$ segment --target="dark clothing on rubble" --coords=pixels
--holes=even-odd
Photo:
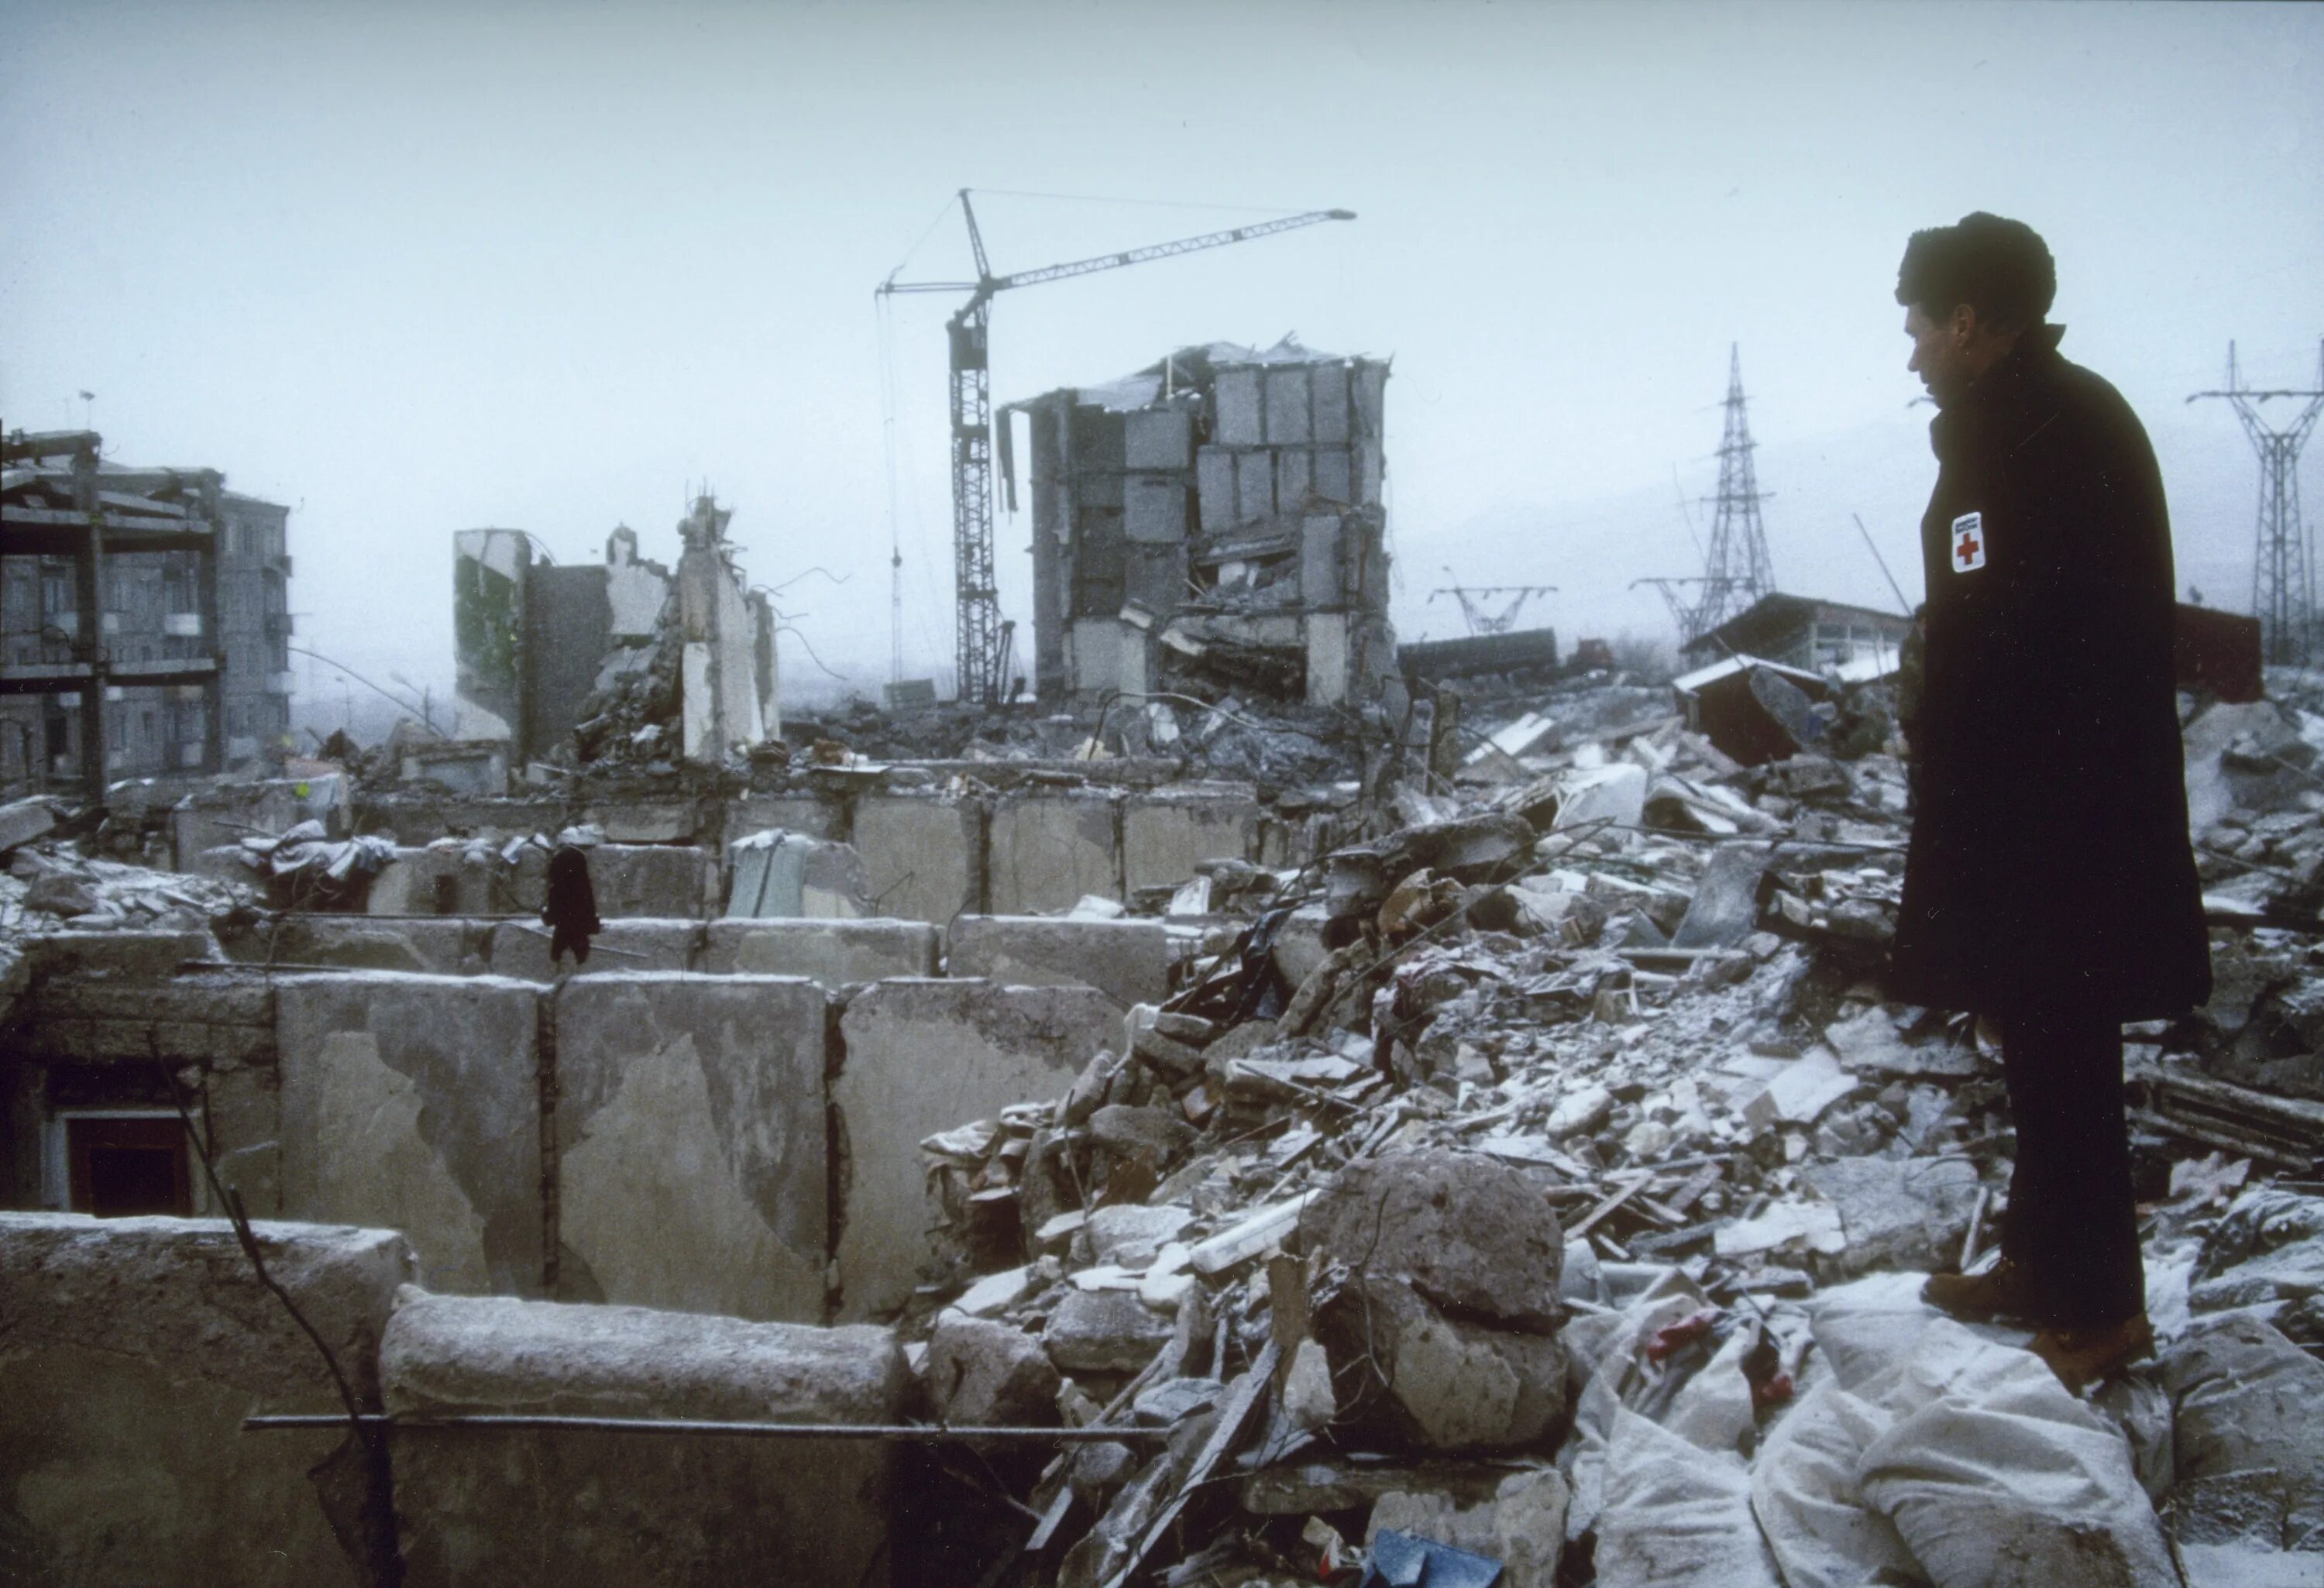
[[[2212,973],[2188,826],[2172,660],[2173,577],[2166,502],[2153,452],[2139,420],[2110,384],[2058,355],[2056,328],[2035,326],[1932,423],[1941,472],[1922,526],[1928,603],[1918,703],[1911,714],[1914,816],[1891,976],[1891,993],[1904,1001],[1999,1017],[2017,1149],[2002,1241],[2033,1283],[2049,1326],[2107,1327],[2144,1312],[2144,1281],[2129,1168],[2120,1028],[2126,1020],[2178,1016],[2209,998]]]
[[[2036,326],[1932,423],[1940,475],[1922,526],[1928,599],[1923,697],[1914,723],[1917,803],[1895,948],[1891,992],[1904,1002],[1989,1014],[2074,1007],[2123,1020],[2175,1017],[2208,999],[2211,973],[2187,818],[2172,659],[2172,563],[2163,486],[2143,427],[2111,385],[2057,355],[2058,328]]]
[[[560,845],[550,855],[547,872],[546,896],[540,919],[552,930],[551,953],[553,965],[569,950],[577,965],[586,964],[590,953],[590,938],[604,930],[595,905],[594,888],[585,851],[575,845]]]

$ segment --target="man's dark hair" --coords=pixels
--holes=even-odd
[[[1911,236],[1901,264],[1895,296],[1899,305],[1916,307],[1934,320],[1949,317],[1956,306],[1966,303],[2000,331],[2015,331],[2041,323],[2054,300],[2056,283],[2054,260],[2042,237],[2024,223],[1976,211],[1954,226],[1920,230]]]

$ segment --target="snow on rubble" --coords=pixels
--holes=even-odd
[[[1971,1018],[1885,1003],[1879,985],[1908,836],[1908,769],[1888,753],[1800,753],[1747,768],[1671,716],[1536,702],[1476,756],[1457,792],[1398,795],[1370,838],[1297,871],[1235,877],[1240,919],[1210,918],[1164,1005],[1140,1007],[1065,1094],[930,1138],[923,1151],[949,1219],[945,1260],[915,1302],[931,1402],[948,1422],[1168,1426],[1169,1445],[1084,1445],[1020,1476],[1028,1580],[1069,1585],[1443,1581],[1509,1585],[2313,1583],[2324,1556],[2324,1445],[2300,1408],[2324,1404],[2324,1067],[2318,904],[2324,903],[2324,725],[2301,679],[2271,704],[2213,706],[2190,723],[2187,751],[2222,995],[2198,1016],[2128,1031],[2135,1159],[2158,1355],[2086,1395],[2069,1393],[2010,1328],[1959,1325],[1919,1301],[1921,1276],[1991,1260],[2014,1149],[1996,1048]]]

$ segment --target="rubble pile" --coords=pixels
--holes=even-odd
[[[32,798],[0,806],[0,854],[6,856],[6,872],[0,875],[0,941],[13,946],[26,937],[60,930],[207,931],[214,922],[251,907],[252,891],[208,877],[176,873],[86,854],[69,832],[76,824],[49,800]],[[101,829],[89,846],[101,845]]]
[[[2133,1028],[2135,1149],[2159,1357],[2087,1395],[2070,1394],[2010,1329],[1960,1325],[1919,1301],[1920,1278],[1993,1256],[2014,1149],[1996,1048],[1970,1018],[1884,1003],[1879,983],[1904,866],[1909,775],[1891,754],[1796,754],[1746,768],[1665,712],[1500,746],[1460,795],[1398,795],[1407,825],[1295,872],[1208,867],[1199,901],[1212,919],[1162,1006],[1139,1006],[1063,1096],[946,1131],[922,1145],[947,1228],[911,1316],[934,1413],[954,1426],[1047,1424],[1167,1431],[1167,1443],[1077,1444],[1012,1484],[1011,1511],[1028,1517],[986,1581],[1071,1585],[1432,1581],[1506,1584],[2178,1583],[2303,1582],[2324,1546],[2324,1445],[2290,1406],[2315,1403],[2324,1335],[2324,1199],[2313,1179],[2324,1115],[2254,1054],[2316,1045],[2300,1022],[2324,1007],[2314,937],[2263,922],[2324,870],[2324,789],[2235,783],[2205,842],[2245,883],[2216,901],[2223,999],[2199,1020]],[[2200,719],[2189,730],[2190,785],[2241,778],[2258,752]]]

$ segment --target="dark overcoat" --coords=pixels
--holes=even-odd
[[[1927,595],[1923,694],[1912,735],[1917,764],[1916,806],[1892,969],[1891,994],[1926,1006],[2000,1014],[2070,1002],[2127,1020],[2176,1016],[2209,998],[2211,969],[2188,826],[2172,660],[2174,582],[2166,502],[2153,451],[2138,419],[2110,383],[2059,356],[2057,327],[2033,329],[1932,423],[1940,474],[1922,526]]]

